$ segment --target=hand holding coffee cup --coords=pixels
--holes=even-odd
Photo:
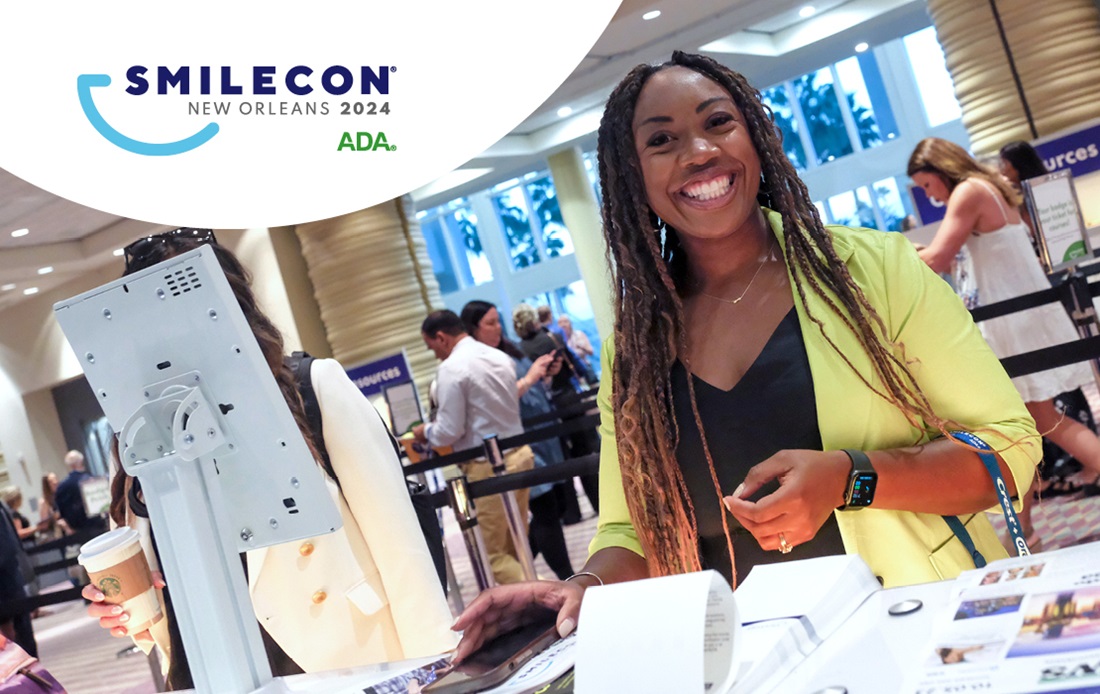
[[[82,590],[82,596],[93,602],[88,608],[88,615],[99,619],[101,626],[110,630],[113,636],[133,635],[137,638],[163,617],[157,590],[165,585],[158,572],[151,572],[141,546],[139,534],[131,528],[122,527],[104,534],[83,545],[78,560],[88,573],[91,582]]]

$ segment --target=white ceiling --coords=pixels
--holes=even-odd
[[[420,206],[431,206],[480,189],[489,183],[531,170],[553,151],[577,144],[590,147],[602,104],[613,85],[635,64],[666,59],[676,49],[705,52],[745,74],[753,84],[765,87],[851,55],[856,42],[867,41],[872,46],[929,24],[922,0],[624,0],[603,36],[565,82],[535,112],[487,152],[456,171],[413,193]],[[122,269],[122,261],[112,253],[137,237],[163,229],[164,225],[128,220],[81,206],[47,193],[0,169],[0,311],[23,299],[28,288],[46,291],[75,277],[113,263]],[[813,4],[817,12],[806,20],[798,12],[806,4]],[[565,119],[557,115],[558,108],[568,105],[574,113]],[[645,22],[642,13],[660,9],[659,18]],[[25,228],[31,233],[15,239],[10,232]],[[40,268],[53,267],[49,274],[39,274]]]

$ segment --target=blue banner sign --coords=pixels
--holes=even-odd
[[[1100,122],[1089,127],[1034,145],[1051,173],[1065,169],[1069,169],[1075,178],[1100,170]]]
[[[914,185],[910,185],[910,193],[921,225],[928,225],[942,220],[945,215],[946,205],[935,201],[928,197],[923,188]]]
[[[382,393],[384,387],[412,380],[412,374],[405,353],[401,352],[384,358],[363,364],[347,370],[347,374],[364,395],[368,397]]]

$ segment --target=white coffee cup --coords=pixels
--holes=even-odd
[[[88,572],[90,580],[105,596],[105,602],[122,606],[129,617],[126,627],[129,633],[136,633],[147,629],[162,618],[161,606],[153,584],[150,569],[141,545],[139,533],[128,527],[120,527],[97,537],[82,546],[77,560]]]

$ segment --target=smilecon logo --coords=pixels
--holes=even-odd
[[[155,66],[133,65],[125,70],[125,96],[135,98],[135,106],[143,99],[165,99],[180,117],[172,123],[195,121],[195,125],[161,141],[148,141],[128,135],[111,125],[96,105],[94,92],[112,86],[112,76],[100,73],[80,74],[77,79],[78,98],[82,109],[92,127],[109,142],[126,151],[143,156],[171,156],[189,152],[211,141],[223,129],[220,123],[243,118],[314,118],[339,121],[332,129],[331,145],[337,152],[358,153],[396,150],[382,127],[391,112],[390,95],[391,78],[397,71],[396,66],[388,65],[349,67],[334,65],[319,70],[300,64],[284,70],[274,66],[256,66],[245,68],[229,66]]]

